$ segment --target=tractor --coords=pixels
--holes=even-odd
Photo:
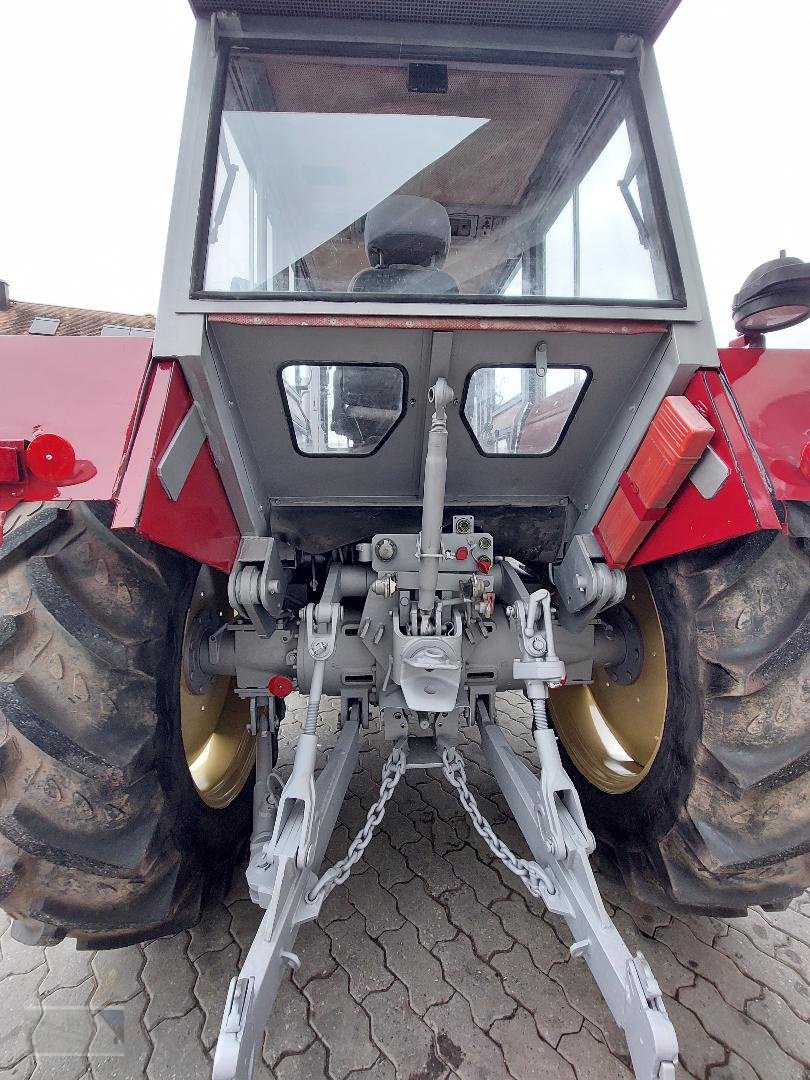
[[[778,910],[810,883],[810,707],[807,654],[810,605],[810,352],[766,348],[766,335],[810,316],[810,265],[784,254],[755,270],[733,301],[736,340],[717,351],[652,47],[678,0],[190,0],[197,23],[155,338],[0,338],[4,383],[0,409],[0,894],[18,940],[48,945],[70,934],[82,948],[113,948],[189,928],[244,854],[251,897],[264,911],[258,935],[228,993],[213,1066],[215,1080],[248,1080],[279,983],[296,960],[295,936],[362,857],[407,769],[436,769],[490,849],[550,911],[561,915],[626,1039],[639,1080],[674,1080],[678,1044],[653,972],[622,940],[601,900],[590,856],[612,863],[634,895],[674,911],[740,915],[752,904]],[[321,865],[365,735],[373,725],[391,747],[368,819],[338,864]],[[523,856],[510,849],[480,811],[457,744],[470,728],[527,844]],[[498,726],[498,692],[525,693],[536,753],[530,769]],[[276,772],[278,736],[290,692],[309,696],[289,776]],[[322,769],[317,754],[324,696],[339,700],[340,734]]]

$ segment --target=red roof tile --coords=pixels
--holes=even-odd
[[[27,334],[34,318],[58,319],[59,324],[56,330],[56,336],[99,335],[103,326],[110,325],[153,330],[155,325],[154,316],[148,315],[139,316],[116,313],[25,302],[12,300],[7,310],[0,310],[0,335]]]

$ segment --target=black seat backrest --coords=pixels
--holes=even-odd
[[[435,201],[415,196],[392,195],[367,213],[365,227],[365,247],[371,266],[354,277],[349,286],[351,292],[387,292],[399,294],[435,294],[458,295],[461,290],[453,277],[441,269],[450,247],[451,233],[450,219],[445,208]]]

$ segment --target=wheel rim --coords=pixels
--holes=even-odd
[[[255,757],[255,745],[248,729],[248,705],[233,692],[234,680],[228,676],[208,678],[200,674],[195,655],[201,635],[207,626],[214,629],[232,616],[227,597],[227,580],[224,575],[205,567],[199,573],[185,623],[180,691],[180,705],[183,746],[190,774],[200,796],[207,805],[217,808],[226,807],[237,797],[249,777]]]
[[[634,682],[624,685],[617,683],[605,668],[594,668],[593,682],[588,686],[573,686],[551,692],[550,705],[555,728],[571,760],[582,775],[600,790],[612,794],[623,794],[633,789],[647,776],[656,758],[663,736],[668,696],[666,653],[662,627],[650,586],[643,571],[628,572],[628,591],[623,605],[630,613],[639,627],[644,652],[641,670]]]

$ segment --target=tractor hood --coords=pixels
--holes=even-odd
[[[203,16],[223,10],[247,16],[263,15],[289,17],[333,18],[399,22],[457,24],[521,28],[630,33],[654,40],[678,7],[680,0],[472,0],[462,3],[457,0],[226,0],[190,0],[194,13]]]

